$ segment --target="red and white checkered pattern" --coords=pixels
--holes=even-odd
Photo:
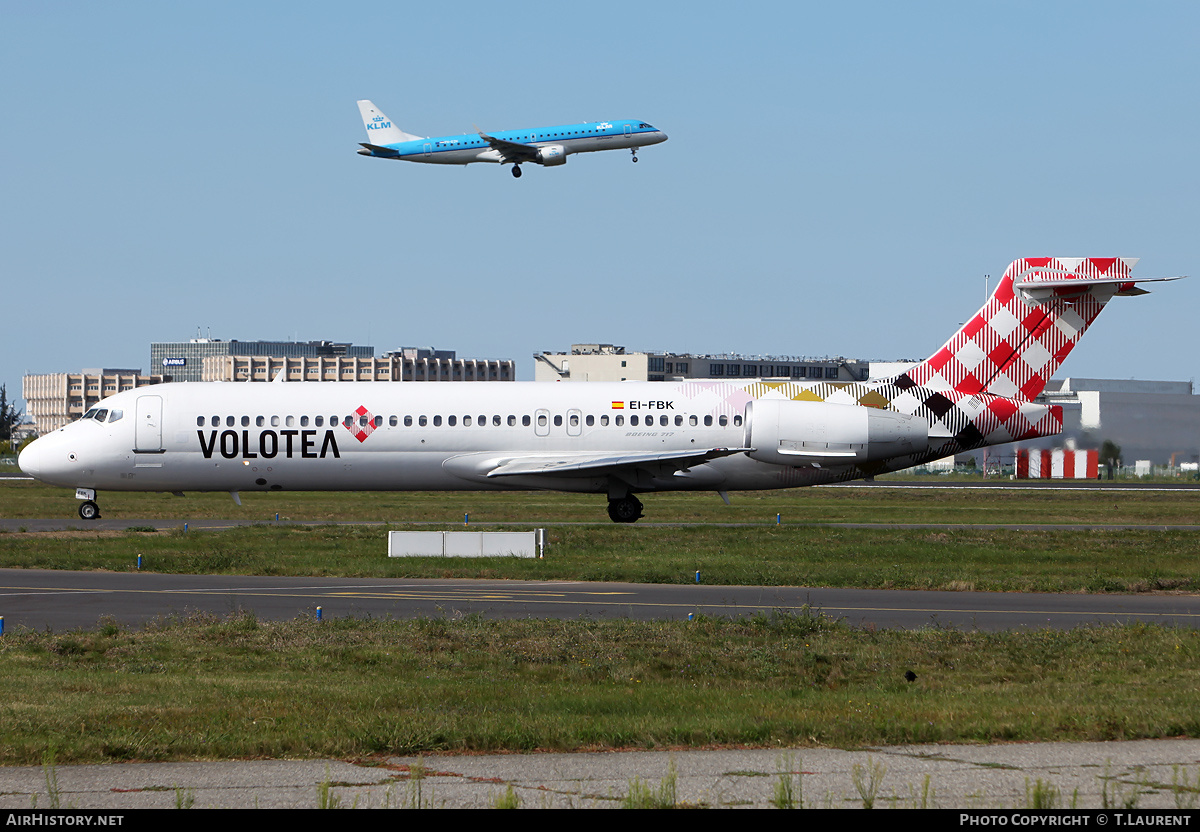
[[[345,426],[360,443],[364,442],[374,431],[376,426],[374,418],[370,411],[364,406],[361,406],[355,410],[356,419],[353,419]]]
[[[1093,280],[1127,277],[1135,259],[1105,258],[1028,258],[1012,262],[986,305],[930,358],[906,373],[915,384],[935,390],[952,390],[967,394],[985,393],[1028,401],[1036,397],[1110,298],[1121,288],[1123,284]],[[1037,282],[1055,284],[1038,288]]]

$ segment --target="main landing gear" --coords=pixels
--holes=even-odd
[[[520,166],[515,163],[512,169],[512,174],[514,178],[520,178],[522,174]]]
[[[608,505],[608,513],[611,520],[618,523],[632,523],[642,517],[643,504],[633,494],[620,498],[610,499]]]
[[[99,508],[97,503],[92,500],[86,500],[80,504],[78,511],[80,518],[84,520],[92,520],[100,518]]]

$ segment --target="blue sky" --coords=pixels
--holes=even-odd
[[[533,5],[525,16],[493,3],[421,4],[9,2],[4,3],[0,95],[2,263],[6,310],[0,379],[19,394],[21,374],[95,366],[148,367],[150,342],[194,337],[349,340],[385,350],[404,345],[456,349],[460,356],[513,358],[520,378],[532,378],[532,353],[600,340],[639,349],[895,358],[927,356],[980,305],[984,279],[1024,256],[1137,256],[1141,276],[1197,274],[1140,298],[1116,300],[1066,363],[1063,375],[1188,380],[1198,377],[1197,163],[1200,6],[1187,3],[614,3]],[[425,136],[621,118],[645,119],[669,134],[669,142],[643,150],[636,166],[621,152],[572,156],[562,168],[528,167],[521,181],[493,165],[445,168],[362,158],[358,98],[370,98],[403,130]]]

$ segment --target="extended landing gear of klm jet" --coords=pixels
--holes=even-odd
[[[609,499],[608,513],[612,522],[623,523],[632,523],[642,517],[643,504],[631,494],[621,498]]]
[[[512,169],[512,174],[514,178],[520,178],[522,174],[520,166],[515,163]]]
[[[637,148],[631,148],[632,158],[632,162],[637,163],[638,161],[637,152]]]

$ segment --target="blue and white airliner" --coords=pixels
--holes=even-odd
[[[521,177],[521,163],[555,166],[564,164],[569,154],[616,149],[630,149],[635,163],[638,148],[667,141],[667,135],[646,122],[634,120],[573,124],[542,128],[503,131],[490,134],[481,132],[451,136],[425,138],[403,132],[369,100],[357,101],[369,141],[361,143],[360,155],[422,163],[464,165],[476,162],[511,164],[513,177]]]

